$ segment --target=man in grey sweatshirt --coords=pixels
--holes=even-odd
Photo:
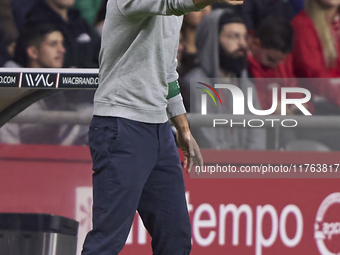
[[[177,81],[178,75],[176,71],[177,62],[176,57],[183,14],[193,11],[197,11],[215,2],[223,2],[214,0],[108,0],[107,13],[103,29],[102,43],[99,57],[100,67],[99,75],[100,81],[94,100],[94,113],[89,132],[89,142],[93,164],[93,230],[88,233],[84,243],[82,255],[111,255],[118,254],[125,244],[136,210],[138,211],[152,239],[153,254],[174,255],[190,254],[191,246],[191,230],[186,203],[182,170],[175,142],[167,121],[169,117],[177,130],[177,142],[185,157],[184,168],[188,173],[193,164],[203,165],[199,148],[191,135]],[[244,0],[222,0],[232,4],[242,4]]]

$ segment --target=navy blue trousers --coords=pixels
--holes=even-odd
[[[119,254],[125,243],[137,209],[146,228],[152,237],[152,247],[154,255],[186,255],[190,253],[191,245],[191,228],[186,204],[183,174],[174,138],[168,123],[158,124],[143,123],[122,118],[94,116],[90,125],[89,134],[89,142],[93,164],[93,229],[87,235],[83,247],[82,255],[114,255]]]

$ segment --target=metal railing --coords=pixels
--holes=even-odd
[[[246,125],[250,120],[260,120],[257,124],[261,121],[263,122],[263,127],[268,128],[277,127],[280,122],[287,120],[294,120],[298,123],[297,127],[302,128],[329,128],[340,129],[340,116],[305,116],[289,115],[285,116],[277,115],[264,116],[244,115],[240,116],[229,114],[211,114],[209,115],[193,114],[188,113],[187,115],[190,125],[193,126],[212,127],[214,119],[225,120],[236,122],[241,122],[245,121]],[[71,124],[77,124],[86,125],[90,123],[92,116],[89,110],[84,112],[80,111],[44,111],[40,110],[40,111],[31,112],[18,115],[9,121],[9,123],[34,123],[57,124],[62,124],[66,123]],[[240,127],[243,125],[236,125],[234,127]]]
[[[211,115],[191,114],[187,114],[190,126],[213,127],[213,122],[217,119],[221,121],[218,123],[228,122],[224,124],[217,124],[215,128],[226,128],[230,127],[231,120],[235,123],[232,128],[244,128],[244,126],[251,128],[248,124],[255,126],[263,126],[260,128],[266,128],[267,140],[267,149],[280,150],[280,132],[286,128],[282,126],[282,122],[291,120],[290,123],[297,124],[297,126],[293,128],[310,129],[340,129],[340,116],[289,116],[274,115],[266,116],[261,116],[247,115],[239,116],[228,114]],[[35,111],[23,113],[18,115],[8,122],[10,123],[25,124],[29,123],[52,124],[70,124],[89,125],[92,117],[92,110],[88,108],[83,111]]]

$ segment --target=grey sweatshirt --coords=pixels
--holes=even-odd
[[[188,12],[200,10],[193,5],[193,0],[109,0],[107,6],[107,13],[103,30],[101,49],[99,57],[100,67],[99,74],[100,82],[94,100],[94,114],[102,116],[116,116],[148,123],[164,123],[170,118],[185,112],[180,94],[168,100],[166,98],[168,94],[168,83],[175,81],[179,77],[176,71],[177,63],[176,58],[179,40],[179,33],[182,22],[182,15]]]

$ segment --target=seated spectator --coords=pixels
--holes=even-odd
[[[217,9],[202,19],[196,33],[196,44],[198,52],[199,66],[192,70],[185,76],[181,85],[185,89],[190,91],[190,113],[201,113],[201,104],[200,102],[202,91],[196,88],[199,84],[195,83],[194,87],[190,88],[190,80],[199,82],[212,81],[217,81],[227,83],[234,82],[242,91],[246,96],[248,88],[253,88],[253,92],[255,92],[253,85],[248,78],[246,67],[247,44],[246,41],[247,31],[244,23],[240,16],[229,9]],[[266,140],[265,137],[265,130],[261,129],[233,128],[228,127],[216,128],[192,126],[191,130],[201,148],[226,149],[265,149]],[[210,99],[207,106],[209,113],[220,114],[231,113],[233,104],[232,95],[223,89],[217,89],[223,100],[223,106],[220,105],[216,106]],[[255,109],[260,109],[256,93],[253,93],[253,101]],[[246,106],[246,114],[251,114]],[[236,77],[241,79],[235,80]],[[214,84],[209,85],[214,86]]]
[[[15,42],[18,36],[18,31],[15,23],[13,18],[11,4],[11,0],[2,0],[0,3],[0,32],[3,36],[4,41],[9,42]]]
[[[25,27],[19,37],[15,55],[15,59],[22,67],[35,68],[60,68],[63,66],[64,56],[66,52],[64,45],[63,47],[64,39],[62,33],[54,24],[44,23],[31,23]],[[87,144],[87,126],[64,124],[60,125],[36,123],[32,124],[19,124],[7,123],[0,130],[0,142],[5,143],[28,143],[51,144],[60,144],[64,145],[77,144]],[[92,105],[93,91],[87,93],[87,98],[82,96],[82,91],[57,91],[51,96],[35,103],[30,106],[20,114],[42,111],[77,111],[79,110],[92,112]]]
[[[333,78],[340,77],[340,13],[339,9],[340,1],[316,0],[306,0],[305,5],[305,9],[300,12],[292,21],[292,25],[295,33],[294,42],[294,46],[292,55],[293,59],[293,68],[295,76],[301,78]],[[339,86],[334,85],[332,81],[328,79],[319,80],[315,79],[311,79],[305,84],[308,84],[308,88],[313,94],[315,98],[321,97],[324,98],[319,105],[323,108],[329,109],[329,104],[324,99],[333,104],[336,108],[340,107],[340,90]],[[325,110],[315,109],[322,113],[327,113]],[[326,103],[327,107],[321,106]]]
[[[205,16],[211,12],[211,6],[209,5],[202,10],[198,12],[192,12],[184,15],[180,38],[179,51],[177,70],[179,74],[179,82],[181,83],[183,77],[196,66],[198,62],[197,55],[197,51],[195,43],[196,33],[196,29],[199,24],[204,16]],[[188,107],[190,100],[190,95],[186,94],[187,90],[181,90],[182,95],[185,106]]]
[[[45,0],[36,4],[27,15],[26,23],[34,23],[38,22],[43,23],[52,23],[57,26],[64,36],[66,52],[64,63],[64,67],[98,67],[98,56],[100,48],[100,39],[97,33],[92,29],[81,15],[79,11],[72,8],[75,0],[66,1],[60,0]]]
[[[254,77],[258,78],[262,77],[266,78],[279,77],[286,77],[290,78],[294,77],[293,71],[290,63],[287,57],[292,50],[293,44],[293,31],[289,22],[282,18],[278,18],[273,16],[268,16],[261,24],[255,32],[255,34],[248,37],[249,49],[248,60],[252,61],[249,68]]]
[[[15,60],[19,65],[23,67],[36,68],[62,68],[64,60],[64,56],[66,52],[64,45],[64,38],[60,30],[55,25],[47,23],[33,23],[27,25],[20,34],[15,52]]]
[[[15,45],[15,41],[11,42],[9,40],[9,42],[4,39],[4,37],[0,31],[0,67],[18,67],[12,60],[14,54],[14,50],[13,48]]]
[[[271,109],[273,102],[273,88],[277,88],[277,100],[278,104],[274,114],[281,115],[282,111],[281,106],[281,87],[297,87],[297,81],[294,77],[290,53],[291,53],[293,45],[293,30],[289,21],[280,17],[268,16],[259,26],[254,35],[249,35],[248,40],[249,45],[248,60],[248,69],[250,74],[254,77],[253,81],[257,91],[261,106],[264,110]],[[296,133],[294,129],[281,129],[277,137],[276,146],[284,148],[288,142],[296,139]],[[286,108],[286,115],[302,114],[300,110],[294,105],[289,104]],[[297,93],[288,93],[287,98],[299,98],[304,95]],[[313,106],[311,101],[304,105],[309,111],[313,111]]]
[[[15,63],[12,60],[16,43],[18,36],[18,31],[15,23],[13,18],[11,6],[11,0],[4,0],[0,2],[0,67],[16,67]]]
[[[295,32],[293,52],[292,54],[293,60],[293,68],[295,76],[301,78],[312,78],[310,79],[304,79],[306,86],[312,93],[315,110],[314,115],[340,115],[340,86],[331,78],[336,78],[340,77],[340,10],[340,1],[318,0],[305,0],[304,10],[294,17],[291,23]],[[302,131],[298,136],[302,139],[312,139],[323,143],[333,150],[340,150],[338,135],[338,130],[332,129],[310,129]]]
[[[209,5],[202,10],[198,12],[191,12],[183,16],[183,24],[181,30],[182,37],[183,41],[184,50],[182,54],[181,61],[181,67],[178,71],[180,76],[183,76],[192,69],[194,68],[197,63],[197,51],[195,43],[195,39],[196,29],[199,24],[204,16],[205,16],[211,12],[211,6]]]
[[[3,37],[0,33],[0,66],[3,67],[6,62],[10,59],[7,49],[6,44],[4,42]]]
[[[293,53],[293,65],[295,76],[303,78],[319,78],[340,77],[340,57],[339,53],[340,33],[340,22],[339,1],[317,0],[306,0],[305,5],[305,9],[300,12],[292,21],[292,25],[295,33]]]
[[[277,87],[279,93],[281,87],[297,87],[297,83],[296,79],[286,79],[289,78],[294,78],[290,53],[291,53],[293,45],[293,29],[288,21],[280,17],[268,16],[261,24],[256,31],[254,36],[250,35],[248,38],[249,49],[248,56],[248,69],[253,78],[272,78],[270,79],[255,79],[254,83],[257,91],[261,106],[264,109],[270,109],[272,105],[272,91],[273,87]],[[288,105],[286,110],[287,114],[293,114],[299,112],[299,109],[294,105]],[[302,95],[289,93],[290,98],[298,98]],[[307,108],[313,109],[312,104],[310,103]],[[278,106],[276,114],[281,114]],[[278,101],[280,101],[281,96],[278,92]]]

